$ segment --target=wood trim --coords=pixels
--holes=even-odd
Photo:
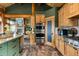
[[[47,27],[47,21],[50,21],[48,20],[52,21],[52,32],[55,36],[55,33],[54,31],[56,30],[53,30],[55,27],[54,23],[56,22],[54,22],[55,18],[54,16],[49,16],[51,17],[47,17],[46,20],[46,24],[45,31],[46,31],[45,34],[46,34],[45,37],[45,42],[48,43],[48,44],[49,45],[53,47],[55,47],[55,37],[53,39],[51,43],[49,43],[47,41],[47,29],[46,29]],[[53,28],[53,26],[54,26],[54,27]]]
[[[54,19],[56,17],[54,16],[50,16],[50,17],[45,18],[47,19]]]
[[[18,18],[16,17],[21,18],[31,17],[33,15],[29,14],[4,14],[4,17],[7,18]]]
[[[35,13],[35,5],[36,4],[32,3],[32,15],[36,14]]]

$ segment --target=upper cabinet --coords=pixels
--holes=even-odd
[[[79,3],[69,3],[68,5],[69,9],[69,13],[70,13],[68,18],[71,18],[76,16],[79,15]]]
[[[41,23],[39,22],[44,23],[45,21],[45,15],[41,14],[37,14],[36,17],[36,23]]]
[[[74,20],[70,20],[70,19],[79,15],[79,3],[67,3],[65,4],[64,4],[62,8],[58,11],[58,17],[59,23],[59,27],[62,26],[75,26],[77,24],[73,22],[76,22]]]

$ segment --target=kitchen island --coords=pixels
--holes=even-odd
[[[0,56],[19,56],[19,49],[20,45],[19,41],[21,40],[19,40],[21,36],[22,37],[24,35],[15,35],[17,36],[8,37],[10,38],[0,39]]]

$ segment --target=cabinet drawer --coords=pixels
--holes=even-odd
[[[14,40],[9,42],[8,43],[8,49],[13,49],[18,43],[19,45],[19,40],[17,39]]]
[[[11,49],[12,48],[8,48],[8,54],[9,56],[13,56],[18,52],[19,55],[19,43],[18,43]]]
[[[18,52],[19,54],[19,46],[17,45],[12,49],[8,49],[8,54],[9,56],[13,56]]]

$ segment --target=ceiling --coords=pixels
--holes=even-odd
[[[15,3],[0,3],[0,8],[5,8],[14,4]]]
[[[53,7],[60,7],[65,3],[47,3],[48,6]]]
[[[65,3],[44,3],[49,6],[46,7],[50,6],[48,7],[60,7]],[[16,3],[0,3],[0,8],[5,8],[10,6]],[[41,7],[43,5],[44,7],[44,4],[40,3],[39,4]]]

